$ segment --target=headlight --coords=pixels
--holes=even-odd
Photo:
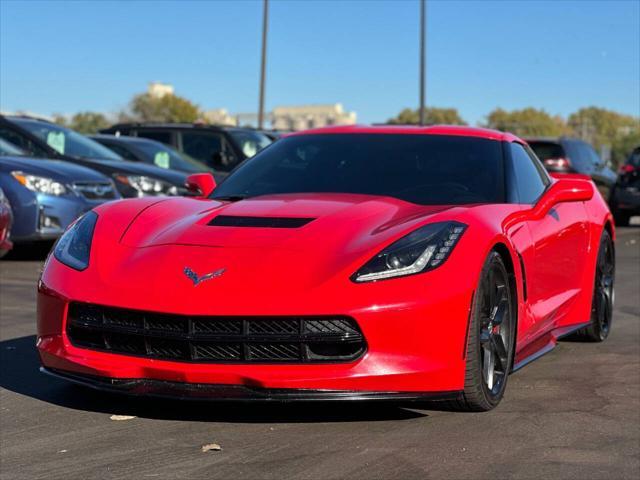
[[[136,190],[139,197],[145,196],[164,195],[177,195],[177,188],[170,184],[161,180],[146,176],[118,174],[114,176],[116,181],[121,183]]]
[[[80,271],[84,270],[88,267],[93,234],[98,215],[93,211],[89,211],[72,225],[60,238],[57,242],[54,248],[54,255],[57,260],[70,267]]]
[[[11,174],[17,181],[30,190],[35,192],[58,196],[68,193],[66,187],[62,184],[49,178],[28,174],[19,171],[15,171]]]
[[[368,262],[350,278],[356,282],[365,282],[415,274],[435,268],[446,260],[467,227],[466,225],[456,222],[438,222],[421,227],[395,242],[383,250]]]

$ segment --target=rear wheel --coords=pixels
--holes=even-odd
[[[592,304],[590,325],[579,332],[579,336],[589,341],[600,342],[605,340],[608,336],[610,332],[612,319],[614,295],[615,264],[614,247],[609,233],[605,230],[601,237],[598,253],[596,266]]]
[[[510,283],[510,277],[501,256],[495,251],[488,256],[482,271],[478,288],[475,294],[470,322],[467,346],[467,359],[464,391],[454,403],[453,407],[459,410],[470,411],[485,411],[493,409],[503,397],[512,363],[516,330],[514,310],[516,301]]]

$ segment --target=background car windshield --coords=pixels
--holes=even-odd
[[[231,130],[229,132],[234,141],[240,149],[247,157],[251,157],[264,148],[273,142],[269,137],[261,133],[248,130]]]
[[[57,125],[45,122],[26,119],[15,119],[14,122],[22,128],[44,141],[52,148],[61,154],[65,154],[71,156],[97,159],[116,160],[122,160],[122,158],[107,148],[96,142],[73,131]]]
[[[424,135],[317,134],[286,137],[242,165],[215,190],[212,198],[241,196],[246,197],[268,194],[326,192],[364,194],[390,196],[418,204],[430,204],[501,203],[505,201],[503,174],[503,158],[501,142],[486,139],[456,136]]]
[[[557,143],[551,142],[529,141],[529,145],[539,159],[542,161],[549,159],[557,159],[566,157],[563,147]]]
[[[0,155],[25,156],[26,152],[22,150],[18,147],[5,140],[0,138]]]
[[[140,150],[143,154],[152,160],[153,164],[161,168],[172,169],[193,173],[204,172],[211,172],[211,169],[204,164],[186,155],[181,155],[176,151],[157,142],[152,142],[140,141],[138,142],[133,142],[136,148]]]

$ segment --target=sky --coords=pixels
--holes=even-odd
[[[47,115],[54,113],[69,114],[86,110],[113,113],[125,108],[133,95],[145,91],[150,81],[173,83],[177,94],[187,97],[204,109],[227,108],[231,113],[258,111],[262,1],[250,0],[222,1],[28,1],[0,0],[0,110],[7,111],[25,110]],[[533,106],[564,117],[582,107],[593,105],[640,116],[640,0],[603,1],[581,0],[427,1],[427,106],[457,108],[467,123],[478,124],[494,108],[514,109]],[[267,110],[280,105],[342,103],[347,110],[357,111],[359,123],[384,122],[404,108],[418,106],[419,8],[418,0],[342,0],[270,0],[266,104]]]

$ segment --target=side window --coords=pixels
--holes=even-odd
[[[131,161],[138,161],[141,160],[132,153],[127,149],[121,146],[121,145],[109,143],[105,143],[104,145],[111,150],[125,159]]]
[[[516,188],[518,195],[519,203],[534,204],[543,193],[549,181],[547,176],[540,171],[537,160],[529,155],[523,146],[517,143],[510,143],[511,154],[511,158],[515,180]]]
[[[592,170],[592,163],[587,150],[584,147],[583,142],[572,140],[566,140],[565,148],[569,151],[569,158],[574,171],[578,173],[587,174]]]
[[[225,144],[223,137],[217,133],[209,132],[198,132],[182,131],[182,151],[191,157],[217,169],[224,170],[229,170],[234,166],[235,160],[233,155]]]
[[[583,147],[585,151],[586,155],[588,155],[590,162],[594,167],[598,167],[599,166],[603,163],[599,156],[592,146],[588,144],[584,144]]]
[[[138,130],[136,136],[150,139],[172,146],[172,132],[168,131],[156,131]]]
[[[43,149],[35,144],[23,135],[11,129],[4,127],[0,127],[0,138],[1,138],[19,147],[35,157],[45,158],[51,156]]]

